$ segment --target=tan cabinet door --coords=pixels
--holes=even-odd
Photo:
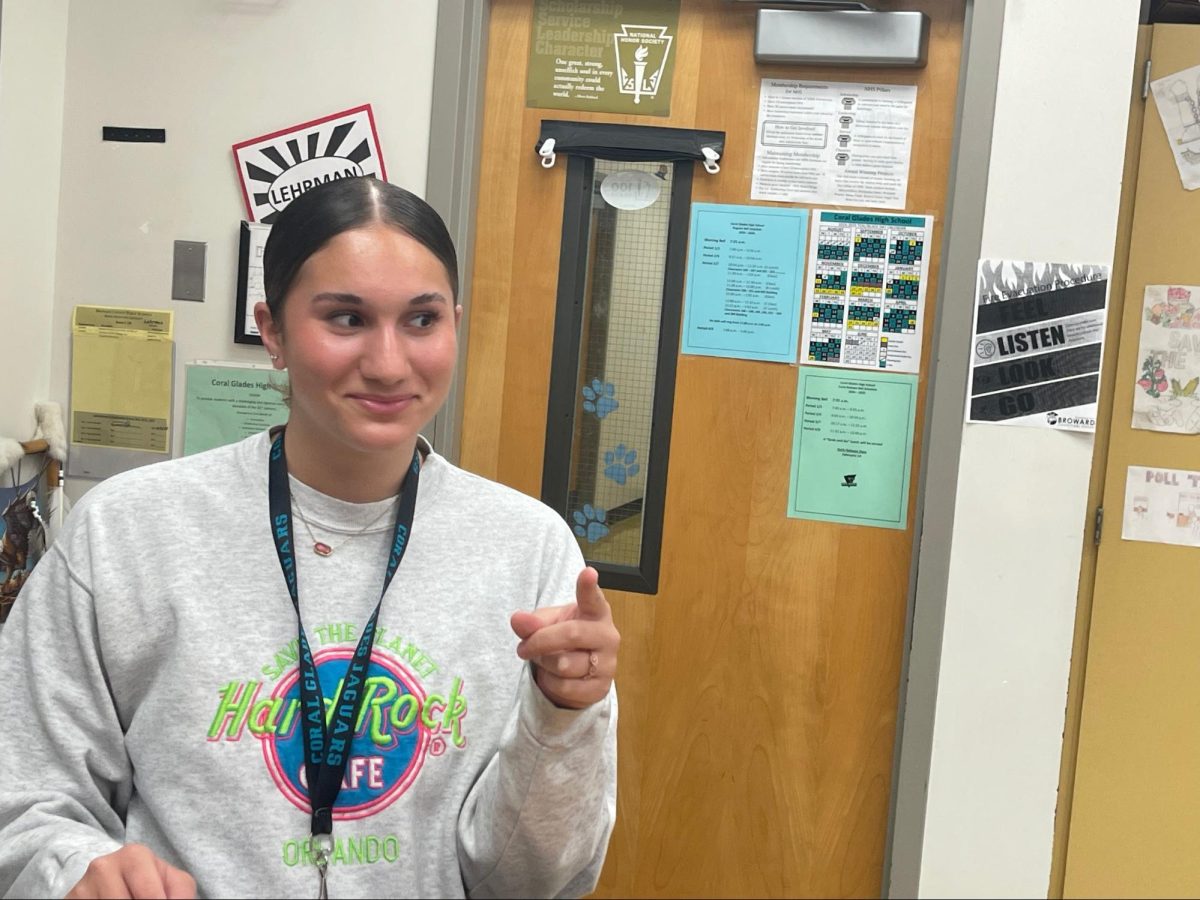
[[[1200,435],[1171,434],[1131,428],[1134,396],[1141,367],[1139,348],[1145,287],[1149,284],[1200,285],[1200,192],[1184,190],[1153,96],[1145,104],[1124,297],[1112,298],[1123,305],[1111,428],[1108,436],[1103,498],[1106,519],[1097,559],[1065,870],[1064,897],[1197,897],[1200,891],[1200,548],[1121,540],[1128,466],[1200,470]],[[1153,27],[1150,52],[1154,79],[1200,64],[1200,27],[1160,25]],[[1198,85],[1187,86],[1194,100]]]
[[[618,688],[621,704],[618,821],[598,896],[880,896],[913,533],[788,519],[786,512],[797,368],[786,365],[688,356],[678,358],[658,595],[609,593],[623,638]],[[566,164],[544,170],[533,151],[542,118],[720,130],[727,134],[720,175],[708,176],[697,165],[693,201],[748,204],[760,81],[763,77],[916,84],[919,92],[907,210],[936,216],[935,249],[941,240],[954,121],[964,14],[963,0],[913,0],[933,21],[928,67],[918,70],[755,66],[753,5],[713,0],[683,0],[670,117],[629,117],[526,108],[524,95],[533,0],[495,0],[491,7],[484,127],[461,450],[463,466],[537,496],[541,483]],[[939,258],[934,250],[929,296],[935,297]],[[928,374],[931,331],[926,333],[923,373]]]

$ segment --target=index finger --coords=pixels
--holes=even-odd
[[[583,569],[577,579],[576,590],[576,601],[579,614],[581,618],[597,621],[606,621],[611,619],[611,608],[599,586],[599,576],[597,570],[589,566]]]

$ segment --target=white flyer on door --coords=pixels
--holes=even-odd
[[[904,209],[906,201],[917,95],[916,85],[896,85],[763,79],[761,85],[751,199],[798,203]]]
[[[1200,189],[1200,65],[1170,74],[1150,83],[1150,88],[1184,187],[1188,190]]]
[[[1132,428],[1188,434],[1200,434],[1200,309],[1200,286],[1171,284],[1145,286],[1134,392]]]
[[[1183,470],[1129,466],[1127,470],[1127,481],[1123,516],[1122,539],[1200,547],[1200,472]]]
[[[820,210],[814,211],[806,278],[802,360],[823,365],[919,373],[933,217]]]

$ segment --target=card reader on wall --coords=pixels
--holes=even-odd
[[[915,11],[882,11],[865,9],[762,9],[758,10],[754,53],[756,62],[776,64],[842,66],[923,67],[926,63],[930,20],[926,14]]]

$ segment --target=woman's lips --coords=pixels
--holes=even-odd
[[[393,413],[400,412],[413,402],[415,395],[374,395],[356,394],[350,398],[369,411],[377,413]]]

